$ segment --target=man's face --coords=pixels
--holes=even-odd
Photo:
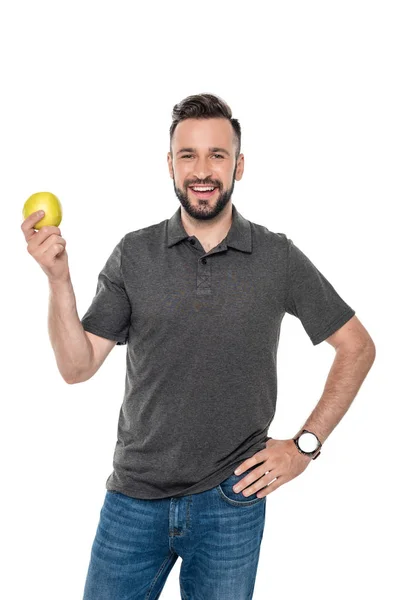
[[[241,180],[244,167],[244,157],[241,153],[236,162],[235,153],[236,148],[233,127],[227,118],[213,118],[211,119],[186,119],[178,124],[175,130],[172,141],[172,155],[168,151],[168,162],[170,175],[173,180],[175,193],[187,213],[194,218],[203,220],[211,219],[220,213],[230,200],[234,189],[234,180]],[[216,187],[212,193],[196,192],[191,188],[198,186]]]

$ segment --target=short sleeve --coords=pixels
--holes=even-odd
[[[313,345],[317,345],[331,335],[355,315],[355,310],[345,302],[327,279],[301,250],[294,244],[292,240],[287,238],[288,245],[287,264],[287,289],[285,305],[285,311],[299,318]]]
[[[91,304],[81,320],[82,325],[85,330],[99,336],[109,339],[116,340],[117,345],[123,345],[127,343],[129,329],[131,318],[131,305],[124,284],[121,265],[124,238],[123,237],[113,250],[99,274],[98,279],[96,293]]]

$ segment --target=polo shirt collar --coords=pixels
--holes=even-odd
[[[226,237],[220,244],[223,249],[226,245],[245,252],[252,252],[252,238],[250,222],[241,215],[237,210],[234,204],[232,204],[232,222],[231,227]],[[181,205],[167,222],[167,235],[168,239],[167,244],[169,248],[175,244],[189,237],[190,237],[182,225],[181,214]]]

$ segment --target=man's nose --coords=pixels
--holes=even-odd
[[[202,180],[206,179],[211,176],[212,171],[211,167],[207,160],[208,159],[199,159],[198,158],[194,167],[193,174],[197,179]]]

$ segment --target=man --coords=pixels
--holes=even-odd
[[[349,407],[375,359],[374,343],[350,306],[291,239],[245,219],[231,202],[235,182],[243,177],[244,157],[240,152],[240,126],[223,100],[209,93],[188,97],[174,107],[170,134],[169,171],[180,206],[170,219],[126,234],[115,247],[99,275],[96,296],[83,318],[79,321],[67,265],[58,263],[66,253],[57,227],[32,235],[32,224],[26,219],[25,230],[34,255],[50,278],[49,332],[61,374],[68,383],[84,382],[95,374],[115,344],[128,346],[125,397],[121,407],[112,473],[106,481],[106,495],[93,545],[83,600],[157,599],[178,556],[183,557],[179,580],[182,599],[246,600],[253,594],[265,518],[266,496],[301,473],[321,452],[322,445]],[[335,348],[335,356],[322,397],[305,423],[291,439],[277,440],[267,435],[276,408],[276,358],[281,322],[286,312],[299,318],[314,346],[324,340]],[[40,252],[40,245],[51,232],[55,246],[60,242],[54,264]]]

